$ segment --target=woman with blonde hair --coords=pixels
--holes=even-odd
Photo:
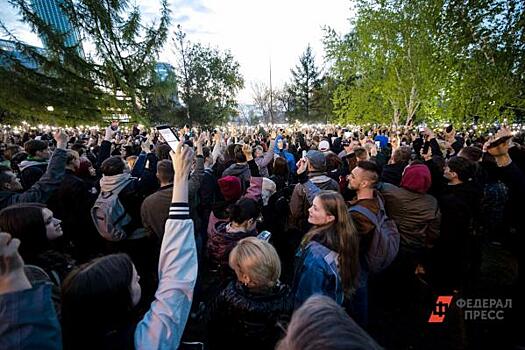
[[[210,311],[208,327],[209,333],[209,343],[211,348],[222,349],[229,348],[272,349],[282,334],[279,321],[289,319],[293,308],[289,295],[289,288],[279,282],[281,267],[279,257],[272,244],[254,237],[248,237],[239,241],[229,255],[229,265],[234,270],[237,277],[237,281],[232,281],[219,294],[212,304]]]
[[[339,193],[332,191],[321,191],[315,197],[309,211],[308,222],[313,225],[312,229],[306,234],[296,255],[297,259],[293,288],[295,309],[299,307],[310,295],[319,294],[329,296],[341,306],[345,298],[349,298],[356,288],[357,278],[359,267],[358,252],[359,242],[356,229],[348,212],[343,197]]]

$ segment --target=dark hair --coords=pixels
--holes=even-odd
[[[463,148],[460,152],[462,157],[466,158],[473,162],[476,162],[480,160],[483,154],[483,150],[479,148],[474,146],[468,146]]]
[[[241,198],[228,209],[229,216],[229,220],[238,224],[241,224],[250,219],[255,219],[259,217],[261,211],[260,207],[256,201],[252,199],[248,198]]]
[[[61,290],[62,312],[62,327],[65,348],[87,348],[88,343],[91,348],[100,347],[106,335],[112,332],[121,330],[129,324],[133,307],[130,288],[133,276],[133,265],[131,259],[126,254],[112,254],[91,261],[78,267],[69,274],[63,282]]]
[[[158,162],[157,167],[157,175],[160,181],[164,183],[169,183],[173,182],[174,176],[174,172],[172,162],[168,160],[162,160]]]
[[[168,160],[170,159],[170,155],[169,154],[171,150],[171,147],[167,144],[161,144],[157,146],[156,153],[159,160]]]
[[[49,246],[49,241],[47,238],[46,229],[42,211],[46,206],[40,203],[20,203],[3,208],[0,212],[0,229],[4,232],[10,233],[14,238],[18,238],[21,242],[19,251],[26,263],[31,263],[36,259],[37,255],[46,250]]]
[[[355,147],[353,151],[358,159],[365,158],[367,155],[368,157],[368,151],[363,147]]]
[[[246,157],[243,152],[242,149],[242,145],[238,144],[236,144],[234,150],[234,161],[237,163],[241,163],[246,162]]]
[[[277,345],[276,350],[315,350],[319,349],[330,350],[343,350],[350,349],[369,350],[382,349],[379,345],[361,328],[350,318],[343,308],[330,298],[326,296],[314,295],[306,300],[302,306],[294,312],[285,337]]]
[[[71,146],[71,150],[77,151],[80,157],[81,156],[84,154],[86,146],[80,143],[76,143]]]
[[[204,160],[205,159],[211,156],[212,153],[210,148],[205,146],[205,147],[202,148],[203,156]]]
[[[48,147],[48,143],[40,140],[36,140],[32,139],[24,143],[24,148],[27,153],[31,156],[35,156],[36,152],[46,150]]]
[[[392,156],[394,163],[407,163],[410,161],[411,155],[411,147],[407,146],[402,146],[395,150]]]
[[[282,157],[278,157],[274,160],[273,169],[273,175],[278,175],[282,176],[287,179],[288,179],[290,171],[286,159]]]
[[[4,190],[6,184],[11,183],[12,179],[12,175],[7,173],[13,173],[12,169],[4,165],[0,165],[0,189]]]
[[[357,167],[361,168],[366,171],[370,174],[370,180],[375,184],[379,180],[380,172],[379,174],[379,169],[376,163],[372,161],[361,161],[357,162]]]
[[[475,163],[468,159],[462,157],[454,156],[447,161],[447,165],[451,171],[456,173],[460,181],[465,182],[471,181],[473,179],[475,172]]]
[[[9,145],[11,146],[7,146],[4,152],[4,158],[8,160],[11,160],[13,156],[21,151],[22,149],[20,146],[16,145]]]
[[[125,165],[123,159],[119,156],[113,156],[103,161],[101,165],[101,171],[103,175],[107,176],[111,176],[115,175],[122,174],[125,168]]]
[[[340,158],[335,154],[330,152],[326,156],[326,169],[327,171],[331,171],[337,169],[339,169],[342,165],[343,164]]]

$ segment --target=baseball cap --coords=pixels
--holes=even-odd
[[[324,153],[321,152],[316,150],[311,150],[307,152],[306,157],[309,161],[313,168],[318,169],[323,169],[326,165],[326,159]]]

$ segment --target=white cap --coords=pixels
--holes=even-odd
[[[330,146],[328,141],[326,140],[324,140],[320,142],[318,147],[319,151],[324,152],[326,152],[330,150]]]

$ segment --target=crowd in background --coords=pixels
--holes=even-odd
[[[201,346],[211,349],[378,349],[381,342],[372,338],[374,320],[369,311],[383,303],[405,310],[431,312],[421,300],[421,286],[427,286],[433,295],[469,296],[473,292],[484,260],[483,244],[507,247],[518,263],[512,294],[516,323],[511,323],[505,342],[520,345],[519,318],[524,292],[524,224],[521,201],[525,196],[525,151],[522,134],[513,133],[504,125],[487,134],[456,130],[453,125],[436,130],[425,127],[262,126],[201,130],[187,126],[176,131],[181,141],[173,150],[154,129],[134,126],[126,131],[114,123],[103,130],[71,128],[54,132],[35,128],[24,130],[2,129],[0,154],[0,348],[55,349],[171,349]]]

